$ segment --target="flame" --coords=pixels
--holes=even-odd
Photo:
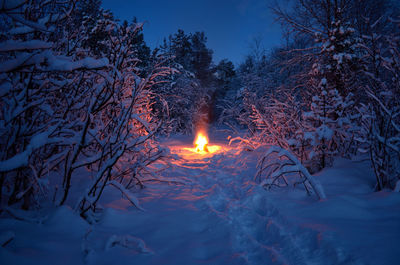
[[[208,137],[201,132],[199,132],[194,142],[196,152],[201,153],[207,153],[209,152],[208,147]]]
[[[222,152],[227,149],[219,145],[210,145],[208,136],[205,130],[202,130],[198,131],[195,139],[193,143],[193,147],[177,146],[170,146],[172,152],[178,154],[186,159],[196,159],[200,158],[202,159],[208,157],[212,157],[214,154]]]

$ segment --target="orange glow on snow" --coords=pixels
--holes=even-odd
[[[186,159],[201,159],[211,157],[216,154],[221,152],[226,151],[227,147],[224,147],[220,145],[214,145],[210,144],[209,139],[207,135],[204,131],[199,131],[196,136],[195,140],[193,142],[193,147],[184,146],[180,145],[175,145],[169,146],[170,150],[174,153]]]
[[[199,133],[198,131],[196,138],[194,142],[194,148],[185,148],[185,149],[196,153],[202,155],[212,154],[218,152],[221,148],[221,146],[217,145],[209,145],[209,140],[207,135],[206,134],[206,133],[200,131]]]

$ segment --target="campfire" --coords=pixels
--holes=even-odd
[[[206,152],[207,153],[209,152],[208,147],[208,137],[201,132],[199,132],[194,142],[195,150],[198,153],[202,153]]]
[[[215,144],[211,144],[206,130],[199,130],[196,134],[196,136],[193,142],[193,147],[187,146],[177,145],[169,146],[169,147],[173,153],[178,154],[183,157],[187,159],[196,159],[200,158],[201,159],[215,155],[215,154],[226,150],[226,146],[217,145]]]
[[[206,132],[204,131],[201,131],[197,132],[196,137],[193,144],[194,144],[194,148],[186,148],[184,149],[189,150],[192,152],[202,155],[212,154],[217,152],[221,150],[221,146],[217,145],[210,145],[209,143],[209,139]]]

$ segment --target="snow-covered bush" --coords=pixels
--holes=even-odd
[[[285,101],[280,101],[275,98],[268,98],[264,100],[264,104],[252,105],[253,113],[249,116],[257,127],[251,138],[251,142],[258,142],[259,144],[276,145],[291,151],[308,168],[313,172],[317,171],[326,166],[332,159],[334,155],[343,155],[348,152],[352,143],[353,131],[351,124],[352,118],[345,113],[353,105],[349,95],[345,101],[338,93],[337,90],[331,90],[327,93],[324,89],[321,96],[314,96],[311,105],[311,110],[306,112],[298,100],[288,93]]]
[[[334,156],[339,155],[347,155],[355,150],[354,134],[358,129],[358,125],[356,120],[358,116],[355,111],[355,98],[353,93],[358,89],[357,75],[360,60],[356,52],[358,40],[355,37],[355,30],[347,24],[343,22],[343,15],[341,9],[339,8],[333,21],[328,29],[326,34],[316,33],[316,43],[320,44],[319,48],[320,52],[314,56],[315,61],[308,74],[307,89],[311,90],[311,102],[307,102],[306,111],[302,113],[304,121],[308,124],[305,134],[308,134],[312,148],[308,156],[309,160],[314,161],[313,165],[317,167],[315,171],[330,164]]]
[[[261,142],[265,144],[270,144],[279,146],[283,148],[287,149],[293,144],[290,140],[295,135],[297,130],[300,126],[299,107],[293,96],[287,93],[287,101],[284,102],[280,101],[275,98],[267,98],[263,100],[262,104],[252,105],[252,112],[250,115],[257,129],[253,135],[257,135]]]
[[[284,61],[280,64],[281,72],[289,71],[289,79],[295,79],[291,82],[279,80],[280,86],[271,90],[267,85],[253,93],[254,100],[250,100],[251,112],[247,117],[250,130],[255,132],[251,134],[251,140],[279,146],[292,152],[310,171],[315,172],[330,164],[335,155],[347,155],[356,151],[354,136],[358,130],[357,117],[355,110],[356,98],[353,93],[359,93],[358,73],[360,68],[359,62],[358,43],[354,30],[348,23],[340,5],[336,3],[331,6],[331,10],[323,10],[329,13],[325,22],[320,25],[320,21],[314,21],[308,17],[301,18],[292,16],[278,8],[275,11],[283,22],[302,37],[295,37],[295,46],[281,52],[287,56],[276,57]],[[265,81],[276,83],[279,75],[275,73],[271,76],[264,75]],[[307,7],[308,2],[302,2],[298,4],[305,8],[304,13],[311,12]],[[301,65],[302,69],[295,68],[294,64]],[[249,101],[250,97],[246,97],[243,102]],[[321,14],[310,14],[315,17]],[[308,21],[316,25],[307,24]]]
[[[303,113],[304,122],[309,123],[305,132],[308,136],[309,141],[312,148],[307,158],[314,161],[322,168],[331,163],[334,156],[348,154],[354,144],[354,135],[356,124],[354,121],[357,116],[352,114],[354,107],[353,95],[350,93],[344,98],[338,91],[327,84],[327,80],[323,78],[318,85],[320,90],[318,94],[312,97],[312,101],[310,111]]]
[[[162,58],[145,74],[137,67],[138,61],[131,46],[136,33],[141,30],[141,25],[136,22],[126,27],[116,23],[109,12],[102,11],[94,23],[87,23],[88,17],[84,17],[80,25],[74,18],[74,2],[52,6],[49,1],[24,2],[17,6],[5,10],[9,20],[9,31],[3,35],[7,38],[0,46],[2,55],[1,80],[2,92],[0,100],[1,112],[1,153],[0,169],[1,175],[0,190],[5,192],[0,197],[10,205],[24,199],[23,207],[28,209],[40,194],[49,199],[49,193],[46,189],[49,182],[58,185],[53,196],[57,204],[71,203],[68,199],[71,187],[77,180],[79,170],[85,168],[91,172],[93,179],[75,205],[82,216],[90,217],[90,211],[94,211],[104,189],[112,183],[127,196],[127,189],[140,184],[140,178],[153,173],[150,168],[151,164],[163,157],[163,152],[152,139],[159,125],[152,112],[153,96],[151,87],[161,82],[171,72],[169,67],[165,67]],[[26,17],[16,17],[15,10],[23,10]],[[68,23],[78,23],[75,27],[67,27]],[[98,36],[89,42],[90,36]],[[131,197],[130,202],[137,204]]]
[[[319,72],[319,75],[326,79],[328,88],[334,87],[338,92],[344,98],[358,89],[357,74],[362,66],[358,50],[359,48],[359,40],[356,36],[356,33],[354,28],[350,26],[349,22],[344,22],[345,18],[342,10],[339,7],[336,11],[335,19],[331,22],[331,26],[327,30],[327,34],[315,33],[315,42],[320,45],[320,54],[316,62],[317,66],[314,65],[313,68],[318,68]]]
[[[159,78],[167,75],[171,72],[168,67],[163,67],[162,64],[156,65],[149,75],[142,78],[138,76],[139,72],[136,68],[137,59],[129,48],[133,40],[132,35],[140,29],[141,25],[133,24],[125,28],[105,16],[104,20],[99,20],[92,31],[103,31],[106,37],[102,42],[108,49],[103,52],[113,64],[105,71],[100,72],[98,92],[91,96],[92,101],[89,105],[89,119],[88,123],[92,132],[87,134],[87,144],[79,157],[81,162],[79,166],[87,165],[86,161],[91,162],[91,171],[95,178],[83,195],[79,204],[81,214],[94,209],[104,189],[111,181],[122,185],[111,185],[119,189],[130,188],[136,185],[143,185],[140,180],[145,174],[152,174],[149,166],[163,156],[163,151],[151,140],[158,128],[158,122],[153,115],[151,108],[153,95],[150,88],[163,80]],[[125,196],[129,192],[123,191]]]
[[[63,96],[61,91],[66,87],[78,81],[79,77],[71,73],[77,71],[92,71],[108,65],[107,59],[96,59],[88,57],[72,57],[59,50],[57,45],[65,39],[58,40],[60,27],[73,12],[74,2],[53,5],[48,1],[37,1],[33,2],[21,1],[3,1],[2,18],[6,23],[6,31],[2,32],[1,52],[0,83],[2,88],[0,98],[0,133],[1,137],[0,162],[1,179],[0,184],[0,197],[2,206],[6,203],[10,205],[23,200],[22,207],[26,209],[32,206],[32,202],[38,200],[37,196],[42,195],[46,192],[49,172],[53,170],[66,154],[62,147],[71,143],[60,130],[66,125],[65,115],[74,107],[71,105],[63,110],[60,98],[67,98],[74,94],[70,91]],[[69,101],[76,101],[72,97]]]
[[[274,186],[280,187],[285,186],[302,184],[309,195],[313,191],[318,197],[321,200],[326,198],[324,191],[320,183],[312,177],[308,171],[294,155],[285,149],[275,146],[271,146],[265,154],[261,158],[258,163],[257,168],[256,179],[261,182],[261,185],[268,189]],[[295,178],[297,173],[299,178]]]
[[[400,20],[389,19],[388,21],[380,19],[370,26],[370,34],[363,36],[363,47],[366,52],[366,59],[370,67],[365,73],[369,80],[366,90],[369,100],[359,109],[362,116],[364,134],[358,139],[365,148],[360,149],[369,153],[376,179],[376,189],[381,190],[385,188],[395,188],[400,179],[400,74]],[[397,29],[391,33],[386,35],[382,35],[375,30],[379,23],[384,23],[387,25],[397,25]]]

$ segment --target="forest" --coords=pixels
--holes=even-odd
[[[79,232],[77,262],[67,259],[59,264],[111,264],[93,243],[101,239],[118,264],[125,264],[134,254],[134,264],[398,264],[400,260],[393,248],[400,243],[400,4],[394,0],[316,0],[270,1],[269,9],[282,29],[282,44],[270,50],[263,49],[260,39],[255,38],[243,61],[236,65],[227,58],[216,63],[207,41],[207,31],[187,32],[181,29],[164,37],[161,45],[152,48],[145,41],[146,23],[137,20],[123,21],[110,11],[103,8],[100,0],[1,0],[0,8],[0,264],[53,264],[55,257],[29,253],[26,242],[46,241],[49,235],[41,239],[29,234],[18,241],[20,231],[52,230],[45,225]],[[318,205],[329,212],[341,212],[329,201],[348,191],[357,190],[357,182],[341,179],[342,173],[335,173],[327,183],[323,177],[344,161],[352,175],[369,175],[367,196],[356,200],[377,208],[375,221],[359,234],[369,233],[384,215],[390,228],[376,229],[377,239],[383,241],[387,232],[391,236],[386,243],[395,245],[381,254],[368,244],[363,251],[372,253],[363,258],[351,256],[352,248],[345,244],[346,255],[330,254],[327,243],[318,243],[314,249],[307,238],[316,237],[314,231],[299,239],[305,230],[291,228],[285,231],[296,239],[266,234],[285,245],[273,250],[261,244],[261,228],[253,233],[261,245],[255,245],[243,237],[234,239],[235,229],[246,225],[245,208],[237,210],[229,223],[235,228],[222,228],[233,232],[230,241],[232,254],[182,255],[174,251],[157,252],[157,243],[148,246],[145,232],[138,235],[116,235],[115,228],[105,240],[98,231],[106,230],[107,218],[123,223],[126,213],[110,212],[109,208],[128,211],[134,223],[129,231],[147,231],[159,216],[149,214],[156,212],[166,191],[198,197],[184,201],[202,203],[203,198],[196,193],[196,174],[221,176],[203,183],[201,192],[214,207],[209,212],[231,216],[236,200],[248,206],[263,199],[299,196],[310,205]],[[199,131],[205,133],[209,146],[204,155],[185,157],[184,152]],[[178,211],[164,230],[174,231],[176,219],[183,228],[186,211]],[[286,207],[274,202],[273,207],[283,212],[278,215],[281,225],[291,227],[283,218]],[[210,244],[223,254],[222,239],[210,240]],[[112,250],[115,246],[135,250],[129,254]],[[221,149],[218,154],[211,154],[213,140]],[[388,201],[367,203],[380,194]],[[333,189],[336,182],[350,181],[339,190]],[[75,240],[66,235],[73,254]],[[176,198],[167,206],[180,209]],[[227,201],[218,209],[220,195]],[[51,249],[43,247],[38,253],[50,253]],[[294,241],[308,248],[290,246]],[[190,242],[196,242],[196,236],[186,236]],[[182,140],[186,147],[173,145]],[[214,238],[210,232],[205,239]],[[302,249],[301,255],[293,250]]]

